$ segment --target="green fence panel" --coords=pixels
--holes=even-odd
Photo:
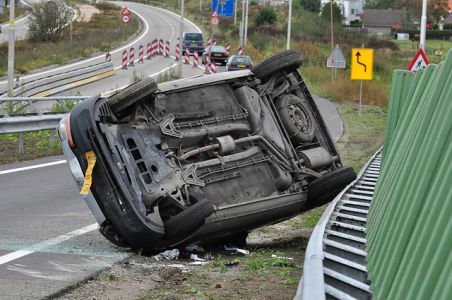
[[[368,276],[371,283],[371,288],[375,299],[448,299],[452,293],[451,279],[452,275],[452,139],[452,49],[448,54],[446,60],[438,65],[430,65],[415,76],[403,71],[396,71],[393,80],[384,145],[384,153],[381,170],[368,216],[367,232],[367,248]]]

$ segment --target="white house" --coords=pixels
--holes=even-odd
[[[340,7],[342,16],[344,17],[344,22],[345,20],[346,25],[349,25],[351,21],[357,20],[361,20],[361,19],[363,12],[363,8],[365,1],[366,0],[334,0],[335,3]],[[321,8],[325,5],[330,3],[330,0],[321,0]]]

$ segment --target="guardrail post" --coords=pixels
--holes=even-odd
[[[50,145],[53,147],[55,143],[55,131],[53,130],[50,131],[50,136],[49,141],[50,139]]]
[[[19,154],[23,154],[24,152],[24,144],[25,138],[24,133],[19,133],[19,137],[18,141],[19,145],[18,144],[19,148]]]

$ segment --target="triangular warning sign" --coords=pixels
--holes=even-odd
[[[131,11],[126,7],[125,6],[122,12],[122,15],[131,15]]]
[[[421,69],[426,67],[429,63],[429,61],[427,58],[425,53],[422,48],[418,50],[418,51],[411,62],[407,69],[408,70],[415,72]]]

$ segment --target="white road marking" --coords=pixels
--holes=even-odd
[[[20,250],[1,256],[0,257],[0,265],[10,262],[17,259],[39,251],[45,250],[47,248],[58,244],[73,238],[84,234],[92,231],[98,228],[98,224],[95,223],[76,230],[70,232],[66,234],[48,240],[31,246],[25,249]]]
[[[83,64],[99,59],[104,59],[105,55],[103,54],[86,60],[83,60],[79,62],[67,65],[57,68],[42,72],[25,76],[24,76],[20,78],[25,79],[31,78],[49,73],[73,67],[79,65]],[[135,40],[126,45],[116,49],[110,52],[110,54],[112,54],[128,48],[133,45],[137,42],[144,38],[147,34],[149,30],[149,25],[147,21],[138,13],[132,10],[144,23],[146,28],[145,29],[143,33]],[[1,81],[0,84],[8,83],[7,82],[7,81]]]
[[[61,164],[66,163],[66,160],[61,160],[57,161],[46,163],[35,165],[24,167],[0,171],[0,175],[8,174],[18,172],[23,171],[40,168],[50,166],[57,165]]]

